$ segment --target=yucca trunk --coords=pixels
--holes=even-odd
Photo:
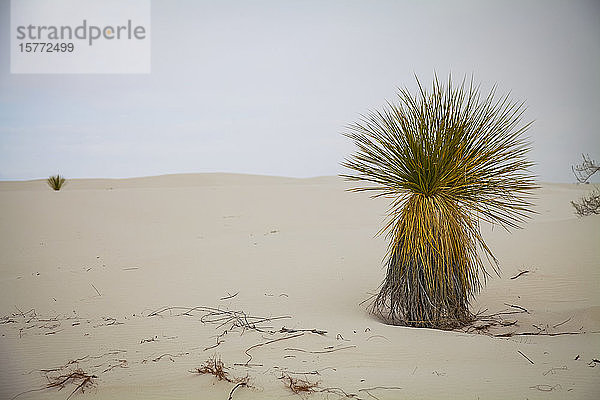
[[[387,264],[387,275],[374,304],[376,311],[391,323],[424,327],[454,327],[468,323],[471,319],[469,308],[469,297],[479,289],[479,281],[476,272],[479,266],[473,265],[476,246],[474,234],[477,228],[469,218],[462,213],[456,205],[438,195],[428,196],[416,194],[410,196],[391,232],[392,239]]]

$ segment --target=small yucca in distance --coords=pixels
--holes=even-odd
[[[390,241],[386,261],[387,273],[372,307],[373,312],[393,324],[450,329],[465,325],[474,320],[468,306],[489,273],[477,250],[485,255],[494,271],[498,273],[498,262],[484,241],[480,229],[480,220],[508,228],[519,228],[532,212],[530,194],[537,187],[530,169],[533,163],[526,158],[531,144],[523,135],[531,123],[521,124],[525,104],[511,101],[508,95],[496,99],[494,86],[487,96],[480,96],[480,87],[464,79],[459,87],[453,87],[451,76],[445,86],[436,77],[430,91],[423,87],[417,78],[418,90],[413,96],[407,89],[399,89],[397,103],[388,102],[382,111],[372,111],[350,126],[344,135],[353,140],[358,150],[342,164],[353,171],[342,176],[349,180],[366,182],[369,186],[357,187],[351,191],[375,191],[374,197],[384,196],[392,199],[387,223],[382,230]]]
[[[54,190],[59,191],[65,183],[65,178],[58,174],[54,176],[50,176],[47,180],[48,185]]]

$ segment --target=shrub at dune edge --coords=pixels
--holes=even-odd
[[[54,175],[56,176],[50,176],[47,180],[48,185],[53,189],[53,190],[58,191],[61,189],[65,182],[65,178],[59,175]]]
[[[469,309],[470,300],[479,292],[489,273],[487,264],[498,274],[498,261],[484,241],[479,227],[482,220],[508,229],[519,228],[532,213],[531,192],[537,187],[530,169],[533,164],[527,157],[531,144],[524,135],[531,123],[521,124],[525,103],[511,101],[508,95],[497,98],[495,85],[486,96],[481,96],[479,86],[463,81],[458,88],[453,87],[451,77],[445,86],[435,77],[430,91],[417,80],[418,90],[413,96],[406,88],[398,91],[397,103],[389,102],[381,111],[372,111],[348,127],[344,135],[353,140],[358,150],[342,163],[351,172],[342,176],[351,181],[362,181],[365,186],[349,189],[353,191],[374,191],[373,197],[391,198],[387,222],[380,232],[386,232],[389,243],[386,258],[386,276],[372,305],[372,311],[389,324],[446,329],[458,328],[473,322],[474,316]],[[484,264],[480,254],[484,254],[488,262]]]

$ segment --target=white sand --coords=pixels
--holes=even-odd
[[[119,180],[72,180],[59,192],[52,192],[43,181],[0,183],[0,314],[9,318],[0,321],[0,398],[7,399],[25,390],[43,387],[47,382],[40,370],[61,366],[83,357],[71,365],[97,375],[95,388],[71,397],[85,399],[226,399],[235,384],[189,373],[214,353],[221,357],[233,376],[248,375],[254,388],[237,388],[233,399],[281,399],[297,397],[279,379],[283,371],[320,373],[294,376],[320,382],[320,388],[340,388],[363,399],[547,399],[600,399],[600,366],[590,360],[600,358],[600,216],[576,218],[569,203],[591,189],[587,186],[545,184],[538,192],[538,215],[522,230],[509,234],[501,229],[484,229],[484,234],[501,263],[501,277],[493,276],[472,307],[495,312],[510,309],[505,303],[526,307],[530,314],[513,315],[519,325],[502,329],[519,332],[560,332],[588,332],[579,335],[493,337],[486,335],[386,326],[367,313],[361,302],[376,290],[384,274],[381,261],[386,249],[385,237],[374,237],[384,219],[387,201],[344,191],[349,186],[337,177],[297,179],[222,174],[198,174]],[[309,333],[249,350],[251,367],[233,365],[247,363],[246,348],[288,335],[235,330],[223,336],[221,345],[204,351],[226,327],[199,321],[205,313],[197,311],[186,317],[179,311],[148,318],[150,312],[165,306],[212,306],[264,317],[290,316],[263,326],[327,330],[326,336]],[[69,385],[60,391],[49,389],[23,394],[18,399],[66,399],[76,386]],[[337,394],[323,392],[310,398],[341,398]],[[531,271],[514,280],[509,279],[521,270]]]

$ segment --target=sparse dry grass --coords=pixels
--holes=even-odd
[[[235,380],[229,377],[227,370],[228,368],[225,366],[220,357],[212,356],[200,367],[196,368],[191,372],[204,375],[205,374],[213,375],[220,381],[225,381],[233,383]]]
[[[45,375],[48,382],[47,384],[40,388],[28,390],[17,394],[10,399],[13,400],[23,395],[30,393],[42,391],[46,389],[51,389],[55,388],[60,391],[70,385],[75,387],[66,398],[66,400],[70,399],[78,392],[85,393],[86,390],[96,386],[97,375],[90,374],[79,368],[66,372],[63,366],[60,368],[56,368],[58,375],[53,375],[49,373]]]
[[[45,388],[58,388],[58,390],[65,388],[68,384],[76,385],[75,389],[71,393],[66,399],[69,400],[76,392],[81,391],[81,393],[95,385],[95,381],[98,377],[95,375],[89,374],[78,368],[69,373],[63,374],[56,376],[46,376],[49,382]]]
[[[293,393],[298,394],[307,394],[312,393],[319,392],[319,382],[311,382],[305,379],[300,378],[296,378],[289,375],[283,375],[280,379],[284,382],[285,386],[290,389]]]
[[[587,195],[582,197],[578,202],[574,201],[571,201],[572,206],[574,207],[577,215],[581,217],[590,215],[595,214],[600,214],[600,189],[596,189]]]
[[[250,387],[250,380],[248,376],[240,377],[236,377],[231,375],[220,357],[216,355],[213,355],[201,366],[191,371],[193,373],[203,375],[213,375],[219,381],[225,381],[231,383],[235,383],[236,385],[230,394],[230,398],[237,387]]]

